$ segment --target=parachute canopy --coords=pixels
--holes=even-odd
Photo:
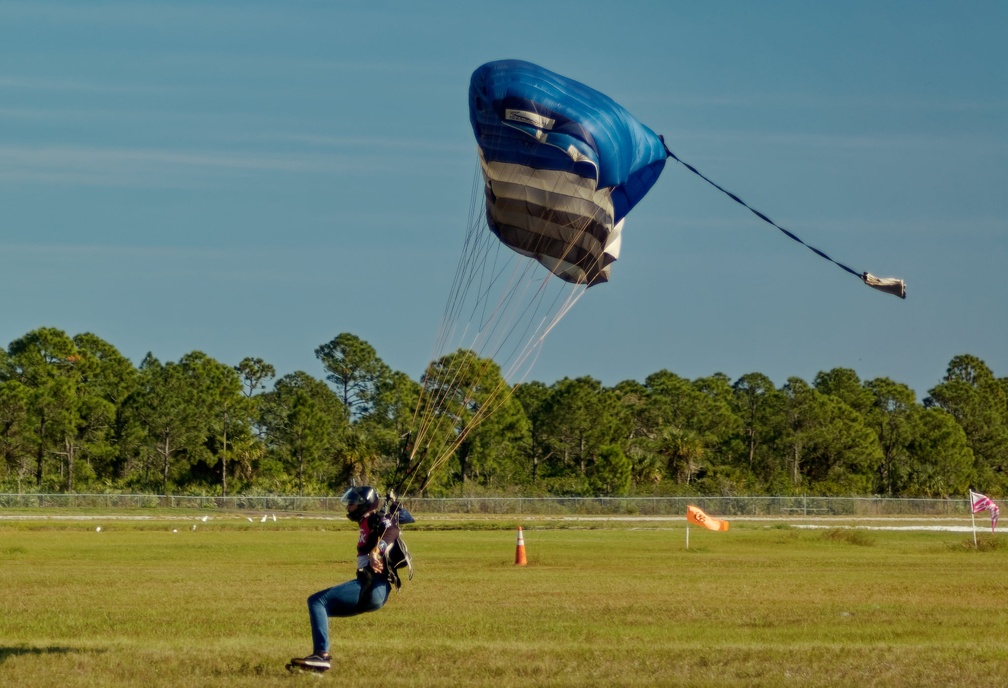
[[[480,423],[507,403],[515,387],[530,372],[546,337],[591,286],[609,280],[611,266],[619,254],[621,229],[627,214],[650,192],[670,157],[781,232],[875,288],[904,298],[905,286],[901,280],[857,272],[797,237],[672,153],[661,138],[607,96],[576,81],[524,61],[508,60],[487,63],[473,72],[468,93],[470,120],[478,147],[466,235],[428,367],[423,377],[411,430],[403,436],[397,466],[398,488],[423,492]]]
[[[486,63],[472,74],[469,92],[470,121],[478,144],[486,202],[486,222],[493,233],[508,247],[545,265],[552,273],[569,282],[589,286],[609,280],[611,265],[618,256],[624,216],[645,196],[657,180],[669,157],[781,232],[876,289],[906,298],[906,282],[897,278],[881,278],[855,270],[805,242],[674,154],[660,137],[607,96],[587,86],[530,63],[515,59]]]
[[[644,197],[657,180],[668,156],[662,139],[606,95],[580,83],[533,64],[515,59],[486,63],[472,74],[469,92],[470,120],[479,150],[486,202],[486,218],[489,228],[507,247],[537,260],[565,281],[589,286],[609,280],[610,266],[619,255],[620,234],[625,216]]]

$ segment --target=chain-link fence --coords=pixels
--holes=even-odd
[[[685,514],[687,503],[723,516],[839,516],[866,517],[915,516],[948,516],[969,514],[969,499],[935,499],[859,497],[767,496],[759,497],[492,497],[412,498],[405,501],[411,512],[418,514],[634,516],[675,516]],[[262,495],[227,496],[128,494],[0,494],[0,509],[174,509],[316,513],[341,513],[343,509],[338,497]]]
[[[969,513],[968,500],[861,498],[855,497],[769,496],[765,497],[692,497],[574,498],[553,497],[533,498],[475,498],[417,499],[411,501],[411,509],[418,513],[513,514],[547,515],[654,516],[684,515],[689,503],[712,513],[728,516],[941,516]]]

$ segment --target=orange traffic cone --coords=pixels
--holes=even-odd
[[[527,561],[522,528],[520,525],[518,528],[517,542],[515,558],[515,566],[523,566],[527,565]]]

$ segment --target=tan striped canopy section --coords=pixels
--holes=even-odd
[[[485,186],[487,224],[501,241],[516,252],[535,259],[560,278],[573,283],[592,285],[608,281],[611,264],[618,258],[622,223],[613,224],[613,207],[609,188],[597,189],[595,180],[567,172],[537,169],[519,164],[485,161],[481,151],[480,160]]]

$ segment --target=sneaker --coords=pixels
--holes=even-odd
[[[311,669],[317,671],[328,671],[331,667],[331,657],[329,653],[315,653],[303,658],[295,658],[290,661],[293,666]]]

